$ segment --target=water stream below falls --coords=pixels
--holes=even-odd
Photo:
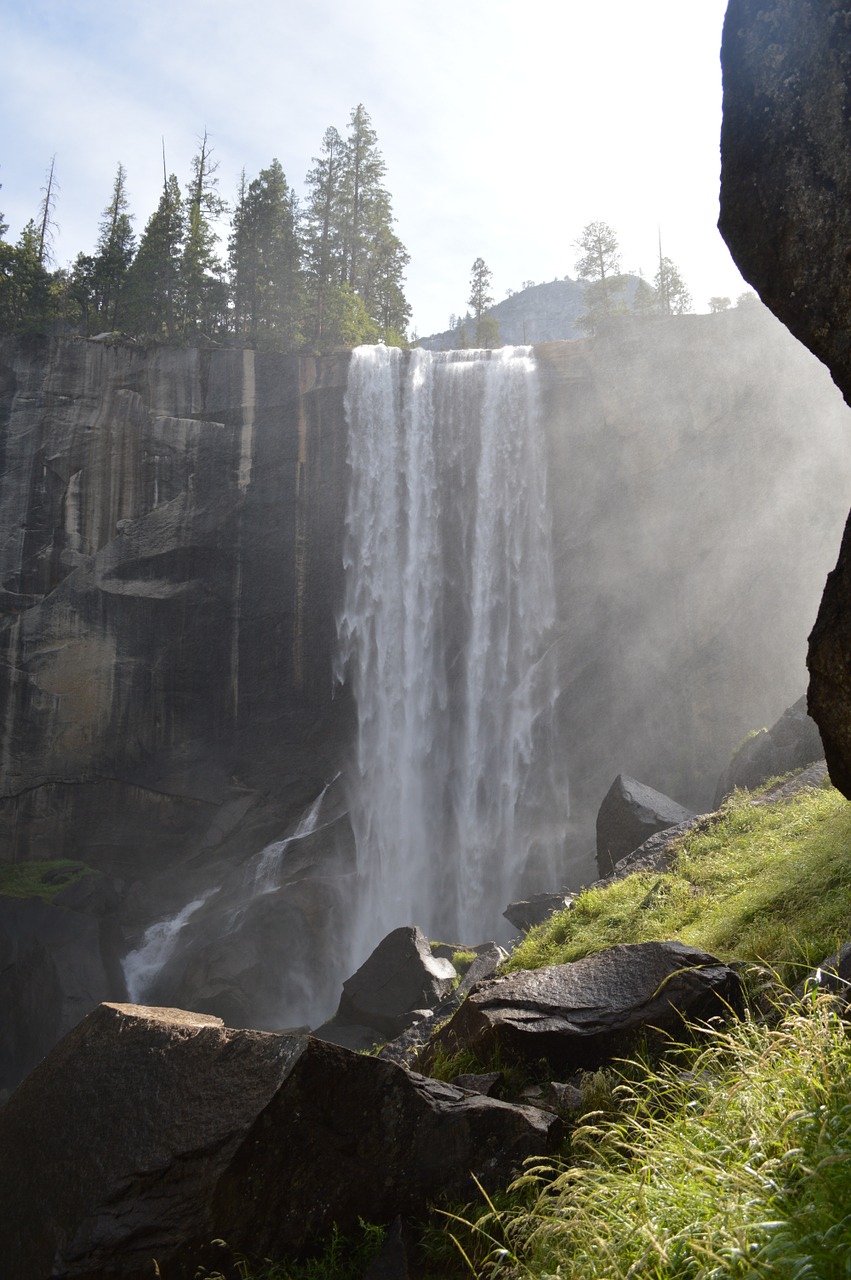
[[[559,884],[567,818],[567,780],[558,776],[559,749],[552,739],[556,688],[554,657],[547,655],[554,615],[551,532],[542,413],[531,347],[438,353],[366,346],[352,354],[346,398],[351,474],[344,543],[345,591],[338,623],[338,679],[350,679],[358,713],[357,743],[346,786],[362,891],[360,952],[368,951],[392,926],[417,922],[433,936],[476,941],[504,930],[501,912],[520,892]]]

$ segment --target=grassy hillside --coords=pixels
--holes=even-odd
[[[851,805],[827,785],[769,804],[737,792],[712,819],[681,839],[673,866],[663,874],[641,874],[584,892],[572,907],[531,932],[508,960],[507,970],[567,962],[617,942],[678,938],[740,965],[757,1010],[732,1026],[699,1032],[695,1044],[672,1046],[663,1059],[622,1061],[584,1079],[582,1112],[568,1120],[568,1136],[558,1159],[531,1167],[503,1196],[435,1215],[411,1275],[436,1280],[475,1275],[483,1280],[723,1280],[728,1277],[828,1280],[851,1276],[851,1041],[836,1003],[821,995],[790,1002],[788,988],[851,936]],[[240,1276],[292,1280],[345,1276],[338,1240],[336,1260],[312,1263],[313,1271],[283,1264],[254,1269],[245,1262]],[[345,1254],[353,1258],[364,1242],[353,1242]]]

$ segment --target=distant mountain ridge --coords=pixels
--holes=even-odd
[[[566,278],[529,286],[512,294],[488,310],[486,314],[499,322],[499,344],[516,345],[575,339],[587,336],[577,322],[584,311],[584,282]],[[417,345],[428,350],[438,351],[456,349],[459,345],[460,327],[417,339]],[[475,319],[462,317],[462,325],[467,328],[467,345],[475,346]],[[626,277],[625,301],[629,307],[638,278],[630,275]]]

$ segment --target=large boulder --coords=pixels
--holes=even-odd
[[[555,913],[568,909],[572,906],[574,895],[562,891],[554,893],[543,892],[533,895],[528,899],[510,903],[503,913],[505,919],[523,933],[541,923]]]
[[[332,1022],[334,1026],[367,1026],[389,1038],[403,1031],[408,1016],[412,1011],[435,1008],[449,994],[458,975],[451,961],[433,955],[427,938],[417,926],[403,926],[394,930],[383,939],[357,971],[345,981],[339,1007]]]
[[[851,119],[846,102],[851,75],[851,30],[845,5],[777,0],[730,0],[725,20],[722,53],[724,84],[720,229],[743,276],[753,284],[763,301],[828,368],[847,401],[851,404],[851,162]],[[832,782],[851,798],[851,525],[845,531],[836,568],[829,576],[809,646],[809,711],[819,727]]]
[[[428,1204],[444,1198],[464,1202],[477,1194],[471,1173],[489,1190],[506,1185],[526,1157],[553,1149],[560,1136],[560,1125],[553,1115],[475,1095],[369,1056],[312,1039],[287,1082],[254,1126],[218,1187],[213,1207],[217,1229],[225,1239],[248,1241],[253,1252],[274,1256],[298,1254],[337,1225],[344,1232],[356,1229],[359,1218],[384,1224],[400,1213],[405,1219],[422,1218]]]
[[[167,1266],[188,1245],[208,1242],[216,1233],[209,1202],[219,1175],[306,1045],[306,1038],[226,1029],[219,1019],[176,1010],[103,1003],[70,1032],[28,1077],[0,1112],[0,1254],[17,1280],[43,1280],[52,1275],[81,1277],[150,1276],[152,1257]]]
[[[753,790],[772,777],[780,776],[797,769],[802,769],[823,756],[823,749],[817,725],[807,712],[806,697],[803,696],[790,706],[770,729],[762,729],[746,739],[732,755],[729,765],[719,779],[713,804],[716,808],[726,796],[736,788]]]
[[[489,1187],[505,1182],[526,1157],[548,1151],[559,1137],[555,1116],[484,1099],[309,1037],[227,1029],[215,1018],[174,1010],[103,1004],[68,1035],[26,1080],[0,1112],[0,1256],[15,1279],[138,1280],[151,1275],[154,1258],[167,1276],[192,1275],[200,1250],[215,1236],[250,1254],[296,1254],[320,1242],[336,1222],[343,1231],[357,1228],[358,1219],[388,1223],[398,1214],[418,1216],[442,1193],[462,1199],[475,1193],[471,1172]]]
[[[451,1053],[468,1048],[484,1062],[497,1049],[503,1059],[536,1064],[541,1058],[564,1070],[591,1069],[629,1052],[641,1032],[650,1029],[682,1035],[685,1021],[702,1021],[728,1012],[740,1000],[740,982],[735,972],[716,958],[676,941],[617,945],[572,963],[531,971],[520,971],[480,984],[430,1042],[422,1059],[427,1064],[439,1048]]]
[[[655,833],[692,819],[695,815],[667,796],[624,774],[619,774],[612,784],[599,809],[597,819],[597,863],[602,876],[608,875],[618,861],[636,849]]]

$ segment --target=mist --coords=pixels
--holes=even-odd
[[[600,802],[616,774],[626,772],[697,812],[707,811],[730,754],[749,731],[772,723],[806,689],[806,641],[843,527],[851,463],[847,454],[848,409],[822,366],[757,302],[717,315],[641,321],[627,316],[595,339],[489,352],[355,352],[350,365],[347,404],[348,489],[334,671],[354,718],[332,764],[339,777],[317,805],[305,836],[283,851],[261,896],[248,872],[197,910],[148,998],[199,1006],[193,973],[204,972],[204,1009],[227,1012],[216,992],[238,985],[240,1019],[262,1026],[313,1024],[332,1013],[343,981],[393,926],[418,923],[433,937],[468,945],[511,935],[500,915],[513,897],[585,885],[595,880],[594,823]],[[505,531],[474,573],[474,529],[496,507]],[[488,395],[489,377],[513,364],[524,369],[521,399]],[[484,573],[492,631],[476,642],[476,573]],[[234,974],[233,955],[248,946],[264,974],[257,988]],[[508,431],[486,483],[481,463],[488,439],[498,441]],[[476,742],[471,748],[470,687],[479,680]],[[525,471],[508,439],[526,446]],[[516,694],[533,690],[517,719]],[[530,542],[529,511],[541,525]]]

